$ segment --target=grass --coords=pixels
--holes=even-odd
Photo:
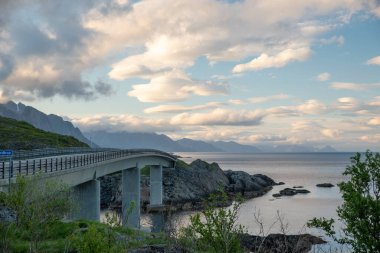
[[[19,121],[4,117],[0,117],[0,149],[24,150],[28,150],[44,148],[53,148],[76,147],[88,147],[88,145],[84,143],[79,141],[73,137],[69,136],[61,135],[54,133],[45,131],[38,129],[27,123],[23,121]]]
[[[127,252],[128,249],[139,248],[147,245],[164,244],[168,241],[167,236],[161,233],[149,233],[122,227],[111,227],[106,224],[84,220],[77,221],[69,222],[58,221],[51,224],[46,232],[44,240],[39,245],[39,252],[53,252],[51,253],[66,252],[67,248],[71,252],[77,252],[77,250],[73,244],[74,238],[86,234],[90,227],[94,228],[99,232],[99,236],[103,239],[109,237],[118,238],[109,245],[110,252]],[[17,230],[10,234],[7,239],[9,246],[10,252],[15,253],[24,253],[29,252],[29,239],[27,233],[17,232]]]

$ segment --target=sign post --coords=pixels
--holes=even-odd
[[[4,157],[9,158],[8,176],[9,183],[8,187],[9,190],[11,186],[11,178],[13,175],[13,164],[12,160],[13,154],[13,150],[0,150],[0,157]]]

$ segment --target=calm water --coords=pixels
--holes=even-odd
[[[260,217],[264,224],[264,234],[281,232],[281,227],[279,222],[275,223],[279,214],[283,219],[286,226],[287,233],[293,233],[308,232],[319,235],[319,231],[307,229],[305,226],[306,222],[314,217],[336,218],[336,207],[341,204],[341,197],[337,187],[329,188],[318,188],[315,184],[327,182],[335,184],[344,180],[342,173],[348,164],[353,153],[298,153],[264,154],[226,153],[178,153],[183,161],[190,162],[198,158],[210,162],[217,162],[223,170],[241,170],[253,174],[259,173],[264,174],[272,178],[277,182],[285,182],[285,185],[275,186],[273,190],[262,197],[252,199],[244,203],[240,211],[239,219],[239,223],[243,225],[252,233],[259,233],[259,227],[256,222],[254,216],[260,213]],[[274,199],[271,195],[286,187],[300,186],[300,185],[312,192],[308,194],[300,194],[290,197],[283,197],[279,199]],[[186,224],[191,212],[178,214],[176,218],[180,224]]]

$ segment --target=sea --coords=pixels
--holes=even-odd
[[[272,233],[281,233],[292,234],[309,233],[322,236],[322,232],[316,229],[307,228],[306,223],[314,217],[337,218],[336,208],[343,203],[338,186],[331,188],[318,188],[315,184],[324,183],[331,183],[335,185],[347,179],[342,174],[350,163],[350,159],[355,153],[206,153],[202,152],[192,153],[175,153],[185,162],[190,163],[196,159],[201,159],[210,163],[215,161],[224,170],[243,171],[253,174],[263,174],[269,176],[277,182],[284,182],[284,185],[275,186],[272,190],[263,196],[246,201],[242,204],[239,214],[238,223],[244,226],[249,233],[265,235]],[[271,196],[285,187],[301,186],[311,192],[307,194],[298,194],[294,196],[275,198]],[[190,217],[195,212],[182,212],[172,216],[180,226],[187,226]],[[313,252],[335,252],[334,250],[327,251],[325,245],[323,250],[319,251],[314,248]],[[336,244],[331,242],[327,247],[338,248]],[[339,230],[342,224],[338,223],[335,229]],[[345,252],[348,250],[337,249],[337,252]],[[150,222],[145,218],[146,223]]]

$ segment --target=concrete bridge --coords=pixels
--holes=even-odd
[[[32,175],[37,173],[42,174],[42,177],[47,179],[51,178],[62,182],[74,188],[74,197],[78,207],[72,215],[73,220],[81,218],[100,221],[100,183],[97,179],[105,175],[121,171],[122,173],[122,203],[123,225],[139,228],[140,224],[140,169],[147,165],[150,165],[150,204],[152,208],[162,206],[163,202],[163,195],[162,172],[163,167],[171,168],[175,168],[176,157],[168,153],[156,150],[142,149],[125,150],[93,149],[75,149],[70,152],[63,150],[59,152],[42,152],[17,154],[13,161],[0,161],[0,190],[5,191],[8,187],[10,183],[14,182],[17,175]],[[126,215],[131,203],[134,203],[134,207],[126,220]]]

